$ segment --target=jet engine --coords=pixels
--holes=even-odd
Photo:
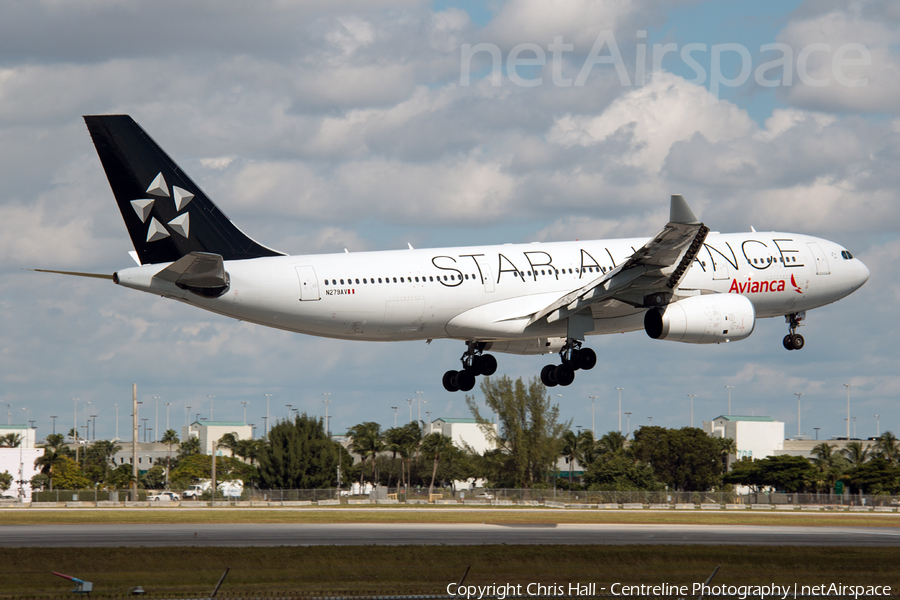
[[[670,304],[664,307],[650,309],[645,313],[644,324],[645,330],[651,338],[699,344],[718,343],[740,340],[749,337],[755,326],[755,309],[751,301],[741,294],[712,294],[689,297]]]

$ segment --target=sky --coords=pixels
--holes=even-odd
[[[761,319],[749,340],[707,347],[651,340],[643,332],[588,338],[599,364],[568,387],[549,390],[565,421],[601,433],[618,428],[618,389],[622,392],[622,426],[688,426],[693,393],[695,426],[727,412],[731,387],[732,414],[765,415],[784,421],[787,435],[797,434],[797,392],[801,395],[801,432],[824,439],[845,434],[849,383],[853,429],[858,438],[900,428],[896,265],[900,255],[900,103],[900,6],[892,1],[515,0],[345,0],[177,1],[0,0],[0,414],[0,423],[34,421],[41,439],[55,428],[61,433],[95,415],[97,439],[116,436],[129,440],[131,388],[136,383],[149,438],[185,424],[188,413],[207,418],[265,424],[267,393],[271,423],[288,415],[289,407],[323,417],[327,404],[333,432],[370,420],[388,427],[418,418],[470,417],[463,394],[446,393],[439,382],[465,349],[460,341],[377,343],[320,339],[238,322],[102,281],[29,272],[30,267],[108,273],[131,265],[130,242],[81,115],[127,112],[147,130],[241,229],[265,245],[292,254],[621,237],[653,235],[667,221],[669,195],[679,192],[713,231],[786,231],[820,236],[846,246],[870,268],[872,278],[860,291],[833,305],[812,311],[801,329],[807,346],[797,353],[783,350],[784,320]],[[530,379],[556,357],[499,355],[499,374]]]

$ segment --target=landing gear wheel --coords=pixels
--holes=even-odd
[[[561,355],[561,360],[562,364],[571,367],[574,371],[580,368],[579,358],[580,350],[576,348],[570,351],[567,356],[566,354]]]
[[[554,373],[554,378],[557,383],[562,386],[568,386],[574,381],[575,375],[574,369],[569,364],[563,364],[556,367]]]
[[[597,362],[597,357],[594,351],[589,348],[583,348],[578,351],[578,353],[576,357],[579,368],[583,370],[588,370],[593,369]]]
[[[484,376],[489,376],[494,374],[498,367],[496,358],[493,355],[485,354],[480,357],[479,364],[480,374]]]
[[[462,370],[456,375],[454,382],[460,391],[468,392],[474,388],[476,381],[475,375],[470,370]]]
[[[804,347],[805,341],[802,335],[798,334],[793,334],[789,336],[790,338],[790,344],[792,350],[799,350]]]
[[[791,341],[792,336],[791,334],[787,334],[783,339],[783,345],[786,350],[793,350],[792,344]]]
[[[558,365],[546,365],[541,372],[541,380],[543,384],[547,387],[553,387],[557,385],[557,382],[554,377],[554,373]]]
[[[446,390],[450,392],[455,392],[459,391],[459,387],[456,383],[456,378],[459,371],[451,370],[445,373],[442,380],[443,385]]]

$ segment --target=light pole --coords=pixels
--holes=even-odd
[[[648,416],[647,419],[648,417],[649,426],[652,426],[652,416]]]
[[[155,400],[155,425],[153,430],[158,436],[158,432],[159,428],[158,427],[159,423],[158,416],[158,411],[160,396],[155,396],[151,397]],[[151,437],[151,441],[156,441],[156,440]]]
[[[270,399],[273,394],[266,393],[265,396],[266,396],[267,404],[266,418],[264,426],[265,430],[265,435],[267,439],[268,434],[269,414]]]
[[[801,434],[801,398],[804,393],[795,393],[798,399],[798,434],[797,432],[798,438]]]
[[[141,421],[143,421],[143,427],[144,433],[143,440],[146,444],[147,438],[147,428],[146,421],[150,420],[147,418],[141,418]]]
[[[852,417],[853,425],[853,436],[855,440],[857,438],[857,434],[856,425],[857,417],[853,416],[855,417]]]
[[[329,398],[331,394],[327,392],[322,394],[326,398],[322,401],[325,405],[325,419],[326,433],[326,437],[330,437],[329,436],[328,406],[331,401]]]
[[[394,406],[390,408],[392,408],[394,412],[394,428],[398,427],[397,426],[397,413],[398,407]]]
[[[622,413],[621,404],[621,392],[625,388],[617,387],[618,393],[618,431],[621,435],[621,417]]]
[[[730,386],[726,385],[725,387],[727,388],[728,392],[728,414],[730,417],[731,413],[731,390],[732,390],[734,386]]]
[[[7,403],[8,414],[7,415],[7,425],[11,425],[11,404]]]
[[[413,422],[412,421],[412,416],[411,409],[412,403],[416,400],[414,399],[407,399],[407,400],[409,404],[409,423]]]
[[[79,398],[72,398],[73,402],[74,409],[73,432],[73,442],[75,445],[76,453],[75,462],[78,463],[78,454],[79,450],[78,446],[77,419],[77,403],[79,400]]]
[[[696,394],[687,394],[690,399],[690,425],[692,429],[694,426],[694,412],[693,407],[694,403],[694,399],[696,396]]]
[[[288,414],[287,418],[289,422],[290,421],[292,414],[292,409],[293,405],[291,404],[286,404],[288,405],[284,405],[288,408]]]
[[[240,401],[243,406],[243,422],[245,426],[247,423],[246,413],[248,401]]]
[[[849,442],[850,436],[850,390],[851,384],[843,384],[847,389],[847,439]]]
[[[185,423],[189,426],[190,424],[191,406],[186,406],[187,411],[186,418],[187,423]]]
[[[165,403],[166,409],[166,431],[167,433],[170,429],[169,412],[169,407],[170,407],[172,403]]]
[[[92,422],[91,424],[92,428],[92,433],[91,440],[94,441],[96,440],[96,419],[97,415],[95,413],[94,415],[90,415]]]
[[[630,432],[630,417],[632,413],[630,412],[625,412],[626,418],[627,419],[626,424],[626,438]]]
[[[880,419],[881,415],[877,414],[875,415],[874,415],[876,419],[876,438],[880,437]]]
[[[213,415],[214,400],[216,396],[214,395],[207,395],[207,396],[210,400],[210,415],[209,420],[212,421],[214,420]]]
[[[118,404],[116,403],[114,404],[116,417],[115,428],[115,436],[117,442],[119,437],[118,432],[119,434],[118,427]]]
[[[422,402],[421,397],[422,391],[416,391],[417,396],[418,408],[418,420],[420,424],[421,422],[421,408]]]
[[[589,396],[592,401],[592,434],[596,440],[595,419],[595,401],[597,397],[593,395]]]
[[[56,415],[51,415],[52,423],[53,423],[52,428],[52,432],[54,436],[55,434],[55,421],[57,417]]]
[[[813,429],[815,430],[816,434],[816,441],[818,440],[818,436],[820,428],[821,427],[814,427]]]

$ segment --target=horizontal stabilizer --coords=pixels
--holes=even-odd
[[[113,280],[113,275],[109,274],[103,274],[80,272],[75,272],[58,270],[40,269],[26,269],[28,270],[36,272],[60,274],[73,276]]]

